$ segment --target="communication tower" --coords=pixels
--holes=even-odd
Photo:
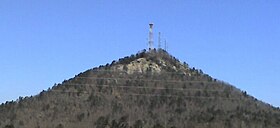
[[[162,48],[161,47],[161,33],[159,31],[158,42],[158,49]]]
[[[166,38],[164,42],[165,44],[165,49],[164,47],[165,51],[168,51],[168,48]]]
[[[149,50],[152,50],[153,48],[154,39],[153,38],[153,23],[150,23],[149,26],[150,27],[149,30],[149,42],[148,40],[149,46]]]

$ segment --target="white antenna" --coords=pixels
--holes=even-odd
[[[153,23],[150,23],[149,26],[150,26],[149,31],[149,50],[152,50],[153,48],[153,41],[154,43],[153,34]]]
[[[162,48],[161,47],[161,33],[159,31],[158,44],[158,49]]]

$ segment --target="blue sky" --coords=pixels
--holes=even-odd
[[[152,21],[155,25],[155,33],[162,32],[162,38],[167,40],[169,52],[180,60],[185,61],[191,66],[201,69],[206,73],[214,77],[232,84],[259,99],[275,106],[280,106],[280,84],[279,80],[280,64],[280,20],[279,16],[280,10],[280,2],[275,0],[268,1],[260,0],[188,0],[84,0],[0,0],[0,9],[0,103],[9,100],[15,100],[20,96],[27,96],[34,95],[45,89],[72,77],[76,74],[96,66],[108,63],[121,57],[133,54],[147,47],[148,25]]]

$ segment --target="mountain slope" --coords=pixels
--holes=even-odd
[[[280,112],[279,110],[248,95],[244,92],[224,82],[214,79],[200,70],[193,68],[189,68],[187,64],[179,62],[178,60],[163,50],[159,50],[143,51],[129,57],[126,57],[100,67],[91,69],[77,75],[75,77],[65,81],[33,97],[20,98],[15,102],[8,102],[0,106],[0,127],[43,128],[74,128],[78,127],[83,128],[93,127],[102,128],[108,127],[117,128],[132,128],[151,127],[158,128],[165,127],[216,128],[220,127],[233,128],[280,128]]]

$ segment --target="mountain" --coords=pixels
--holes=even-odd
[[[122,58],[117,61],[85,71],[68,80],[66,80],[59,84],[55,84],[52,88],[30,97],[20,97],[17,101],[7,102],[0,106],[0,128],[88,128],[92,127],[97,128],[197,128],[280,128],[280,110],[253,97],[231,85],[225,82],[215,79],[199,70],[194,68],[190,68],[186,62],[182,63],[162,49],[157,50],[141,51],[134,55]]]

